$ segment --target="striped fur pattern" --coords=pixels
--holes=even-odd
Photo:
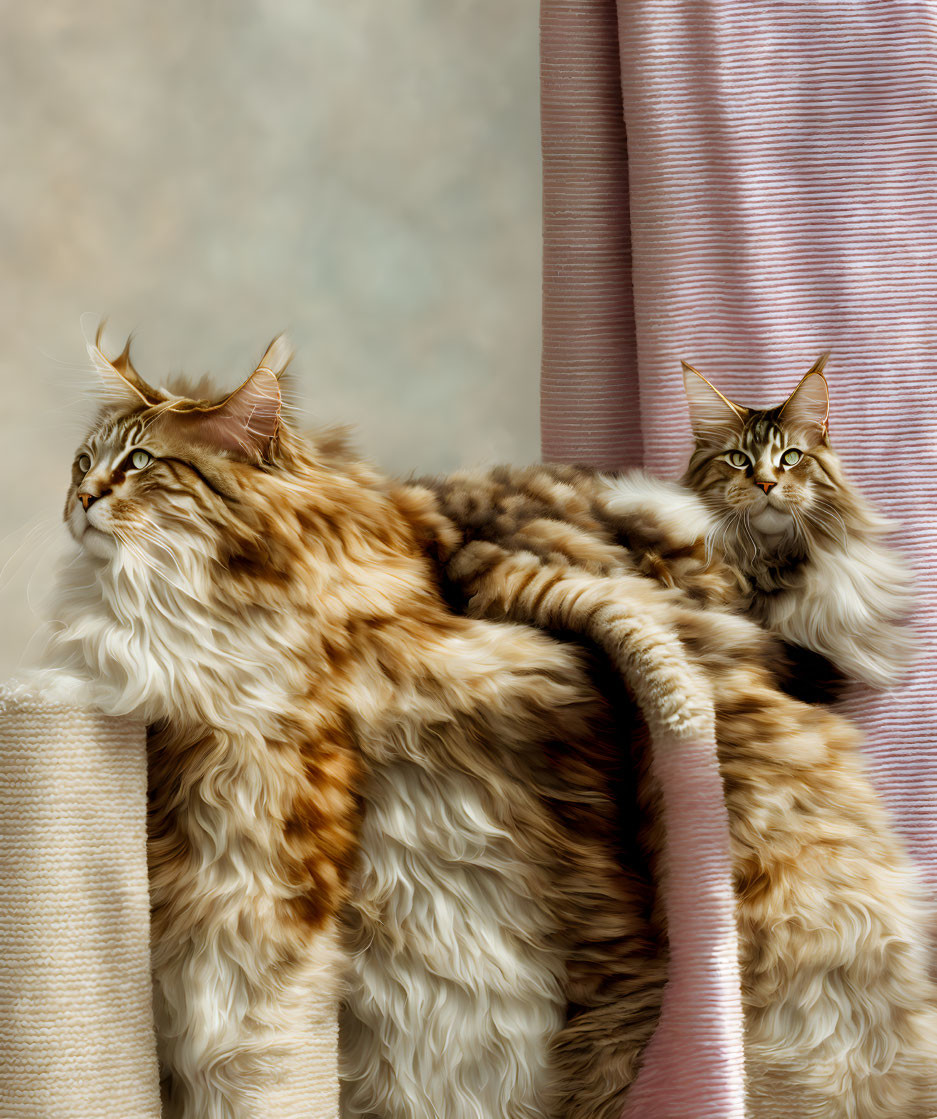
[[[637,850],[633,823],[619,821],[611,793],[624,777],[613,712],[591,684],[584,653],[525,627],[461,618],[444,602],[431,556],[455,540],[430,493],[392,483],[353,457],[336,437],[302,440],[281,418],[278,379],[290,355],[278,340],[243,387],[224,399],[195,399],[145,385],[125,353],[112,362],[92,345],[109,400],[77,454],[64,514],[77,549],[61,577],[52,660],[81,679],[96,703],[109,712],[141,714],[150,726],[150,859],[155,1012],[170,1119],[249,1119],[300,1033],[308,994],[348,968],[343,1044],[345,1115],[391,1119],[546,1119],[587,1080],[612,1095],[630,1076],[657,1017],[666,965],[647,868],[620,849]],[[628,1006],[628,1031],[616,1034],[621,1006]]]
[[[791,643],[811,650],[830,660],[845,676],[879,687],[894,686],[906,671],[913,651],[905,624],[910,610],[910,575],[901,557],[883,543],[892,526],[875,512],[848,481],[830,441],[828,427],[829,399],[822,355],[783,404],[763,411],[732,403],[691,366],[683,365],[695,445],[683,482],[701,497],[712,517],[709,544],[745,579],[745,612]]]
[[[155,996],[169,1117],[249,1117],[302,1019],[304,993],[334,976],[340,950],[349,972],[344,1028],[346,1116],[617,1118],[657,1017],[667,964],[653,880],[666,874],[646,736],[601,700],[580,651],[516,624],[518,620],[591,641],[608,656],[643,711],[677,734],[713,714],[732,821],[745,1004],[751,1115],[760,1119],[796,1112],[854,1119],[933,1115],[934,1021],[923,918],[908,865],[863,774],[852,729],[829,710],[803,706],[775,687],[781,659],[771,636],[738,614],[739,571],[706,552],[711,510],[682,488],[638,476],[614,481],[563,467],[460,475],[440,484],[392,484],[328,436],[305,442],[281,420],[277,379],[290,355],[276,342],[246,385],[223,400],[197,399],[147,387],[124,354],[111,363],[92,347],[111,399],[77,456],[65,516],[79,549],[63,575],[53,658],[82,678],[105,710],[141,713],[151,725],[151,847]]]
[[[929,972],[929,921],[910,865],[866,776],[855,729],[829,709],[804,704],[777,688],[788,667],[777,639],[742,615],[738,569],[706,546],[713,519],[707,504],[684,487],[635,474],[612,480],[570,466],[470,472],[424,483],[460,536],[440,554],[448,596],[471,615],[530,623],[596,644],[616,665],[644,709],[658,708],[662,719],[679,720],[687,708],[667,704],[686,690],[646,671],[656,651],[675,636],[694,670],[705,678],[715,699],[715,731],[730,817],[745,1016],[748,1105],[752,1119],[774,1119],[793,1114],[846,1119],[927,1119],[937,1112],[937,1004]],[[563,1100],[557,1113],[573,1119],[611,1119],[621,1114],[630,1080],[624,1076],[614,1089],[608,1077]],[[640,780],[635,803],[645,825],[644,842],[657,876],[666,875],[657,794],[640,741],[634,759]],[[573,1012],[571,1023],[631,1037],[630,1007],[606,1007],[602,1027]],[[569,1066],[567,1083],[577,1083],[579,1070]]]

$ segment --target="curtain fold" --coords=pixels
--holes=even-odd
[[[541,11],[541,93],[544,245],[543,324],[544,350],[541,403],[543,455],[547,461],[587,461],[602,467],[640,464],[643,455],[631,281],[631,251],[628,215],[628,165],[622,106],[615,0],[544,2]]]

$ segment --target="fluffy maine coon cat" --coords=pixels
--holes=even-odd
[[[928,970],[931,936],[910,870],[864,773],[855,732],[832,712],[813,711],[777,690],[790,684],[790,659],[784,646],[736,615],[745,610],[786,641],[828,657],[844,675],[883,686],[899,677],[907,661],[908,573],[881,541],[888,527],[847,483],[826,435],[827,394],[820,363],[809,372],[785,404],[761,413],[731,405],[689,370],[687,379],[697,445],[683,486],[633,473],[612,478],[573,467],[498,468],[424,481],[454,534],[438,552],[448,598],[475,616],[517,620],[595,643],[627,675],[625,657],[645,604],[629,587],[636,575],[677,591],[670,623],[713,685],[716,729],[736,857],[750,1115],[930,1116],[937,1111],[937,1022]],[[888,948],[898,927],[908,954],[895,970]],[[652,855],[662,849],[662,836],[647,837]],[[646,810],[654,794],[645,786],[638,798]]]
[[[921,1119],[934,1113],[935,1028],[924,925],[908,864],[863,773],[853,729],[832,712],[799,703],[774,687],[772,637],[735,613],[739,580],[689,529],[693,494],[635,479],[642,493],[563,467],[494,471],[432,485],[392,484],[330,440],[302,441],[280,419],[277,377],[288,356],[276,342],[245,386],[217,404],[173,396],[143,384],[124,355],[113,363],[92,353],[116,396],[77,454],[65,515],[80,547],[63,590],[56,658],[82,676],[106,710],[139,710],[151,723],[151,858],[156,1012],[173,1116],[247,1118],[302,1017],[303,994],[335,965],[331,920],[344,903],[351,956],[345,1046],[347,1116],[616,1119],[654,1024],[667,967],[644,858],[658,873],[662,840],[639,727],[633,745],[637,792],[621,781],[619,821],[607,796],[628,734],[611,739],[609,709],[590,684],[576,649],[523,628],[454,616],[438,589],[476,615],[528,621],[593,641],[616,663],[636,630],[675,634],[712,686],[735,852],[751,1115]],[[641,851],[613,839],[644,821]]]
[[[438,555],[448,598],[474,616],[520,621],[593,642],[626,674],[622,656],[647,620],[676,633],[692,661],[710,683],[715,703],[716,736],[733,848],[745,1035],[747,1114],[750,1119],[788,1119],[791,1115],[833,1119],[930,1119],[937,1114],[937,996],[931,979],[932,923],[910,865],[866,774],[857,730],[826,706],[807,705],[779,690],[779,677],[789,671],[782,650],[771,635],[738,613],[736,572],[707,554],[705,535],[687,543],[687,497],[663,484],[656,496],[643,477],[612,518],[606,481],[569,467],[536,467],[459,475],[425,486],[435,494],[448,531]],[[638,736],[632,749],[639,782],[636,801],[645,826],[644,843],[658,881],[666,875],[657,792],[647,773],[646,743]],[[606,1091],[572,1101],[561,1115],[618,1119],[626,1102],[626,1082],[617,1097]],[[642,597],[635,584],[658,583],[667,602]]]
[[[443,508],[473,541],[486,542],[509,553],[528,551],[547,558],[556,545],[565,554],[574,525],[578,535],[574,563],[588,570],[611,541],[626,548],[628,567],[673,585],[682,569],[693,570],[693,594],[705,583],[707,600],[722,602],[752,618],[793,648],[826,659],[843,677],[883,688],[896,684],[907,668],[913,647],[906,624],[911,603],[911,577],[900,555],[883,541],[893,526],[873,510],[847,478],[828,437],[829,400],[821,356],[782,405],[762,411],[731,403],[695,370],[684,364],[685,382],[695,445],[680,485],[635,471],[617,475],[576,467],[501,468],[459,472],[447,479],[424,483],[443,497]],[[677,565],[657,562],[661,547],[666,550]],[[813,672],[824,669],[816,659],[808,664]]]
[[[468,473],[425,484],[450,530],[438,552],[447,598],[473,616],[522,622],[595,643],[626,676],[633,635],[650,620],[676,635],[713,690],[718,750],[733,846],[745,1033],[747,1112],[750,1119],[785,1119],[793,1115],[832,1119],[931,1119],[937,1112],[937,997],[931,980],[932,926],[909,863],[865,772],[857,731],[831,709],[802,703],[778,688],[790,669],[782,648],[771,634],[739,614],[738,572],[706,549],[709,516],[701,515],[690,533],[699,501],[681,488],[638,476],[613,482],[571,467],[537,467]],[[665,845],[655,793],[639,738],[634,756],[640,779],[636,802],[647,827],[643,840],[659,881],[667,872],[658,859]],[[627,1097],[623,1094],[573,1102],[562,1115],[618,1119]],[[641,596],[636,584],[656,583],[669,596],[664,607]]]
[[[76,453],[64,514],[78,551],[63,573],[53,660],[85,681],[87,697],[111,713],[138,712],[150,723],[150,861],[155,1015],[169,1118],[252,1119],[286,1051],[299,1042],[310,988],[336,981],[343,969],[333,928],[342,907],[350,950],[344,1042],[345,1114],[405,1119],[531,1119],[580,1111],[550,1101],[581,1100],[586,1090],[615,1098],[631,1077],[656,1020],[666,967],[646,878],[619,859],[622,829],[608,788],[621,766],[609,707],[588,681],[581,652],[527,628],[460,618],[446,605],[420,536],[438,516],[421,492],[394,484],[350,455],[333,436],[304,441],[281,420],[278,378],[290,354],[277,340],[244,386],[220,401],[193,400],[145,385],[125,354],[110,363],[95,344],[91,352],[111,398]],[[565,1029],[569,1001],[585,1008],[593,1029]]]
[[[826,657],[846,676],[883,688],[895,684],[909,663],[911,646],[903,624],[910,609],[910,577],[900,557],[882,542],[892,526],[875,512],[846,478],[828,435],[829,393],[822,371],[828,357],[822,354],[783,404],[762,411],[731,402],[697,371],[684,362],[684,377],[695,444],[683,481],[702,501],[714,521],[707,531],[709,543],[742,577],[745,612],[790,643]]]

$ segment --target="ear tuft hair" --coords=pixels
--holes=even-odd
[[[193,407],[185,402],[170,407],[167,413],[190,437],[233,455],[253,460],[266,457],[280,426],[282,402],[278,376],[282,374],[292,357],[292,350],[282,335],[271,343],[256,369],[244,383],[219,404],[209,407]]]
[[[278,380],[286,370],[293,358],[294,352],[285,334],[280,334],[273,339],[267,348],[255,372],[265,370],[271,372]]]
[[[136,371],[130,358],[132,336],[128,337],[122,352],[113,360],[106,357],[102,344],[107,319],[102,319],[98,324],[93,340],[82,323],[88,353],[100,379],[99,390],[107,406],[123,409],[136,409],[155,406],[165,400],[163,394],[149,386]]]
[[[693,434],[698,440],[707,441],[714,439],[721,440],[726,434],[739,428],[746,418],[746,410],[730,401],[696,369],[684,361],[682,363],[684,382]]]

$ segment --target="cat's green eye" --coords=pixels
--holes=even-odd
[[[86,454],[81,454],[77,460],[77,467],[82,474],[86,474],[90,468],[92,463],[90,456]]]
[[[153,457],[147,451],[140,449],[136,449],[129,454],[124,464],[125,469],[141,470],[151,462]]]
[[[784,452],[782,456],[781,461],[784,466],[794,466],[800,461],[803,456],[801,451],[795,448],[791,448]]]
[[[747,455],[740,451],[734,450],[727,453],[726,458],[730,465],[738,469],[746,467],[751,463]]]

